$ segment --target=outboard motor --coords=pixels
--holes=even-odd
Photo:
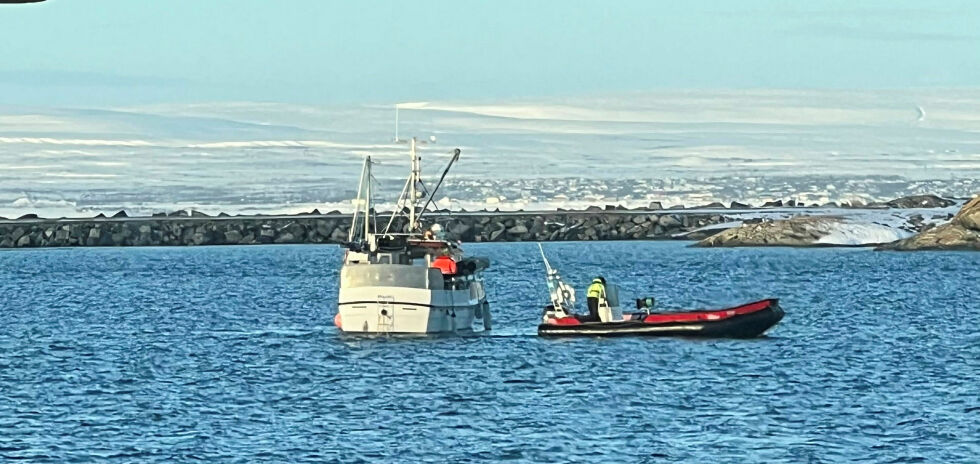
[[[640,298],[636,299],[636,308],[639,310],[643,310],[649,313],[653,308],[655,304],[655,298],[651,297],[647,297],[645,298]]]

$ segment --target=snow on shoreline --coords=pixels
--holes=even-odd
[[[842,245],[873,245],[893,242],[913,235],[913,233],[902,229],[874,223],[859,223],[844,221],[834,225],[830,233],[815,242],[819,244]]]

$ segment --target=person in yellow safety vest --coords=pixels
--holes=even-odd
[[[605,280],[603,276],[595,277],[587,290],[587,304],[589,312],[589,320],[597,322],[600,320],[598,309],[601,301],[606,300]]]

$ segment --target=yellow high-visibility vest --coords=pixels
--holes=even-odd
[[[596,280],[587,288],[587,297],[605,298],[605,292],[604,285],[600,281]]]

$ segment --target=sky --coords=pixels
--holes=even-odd
[[[927,87],[976,87],[980,81],[980,1],[861,1],[792,2],[760,0],[722,1],[472,1],[178,0],[156,1],[116,0],[51,0],[31,5],[0,5],[0,105],[101,106],[166,102],[227,101],[266,101],[318,104],[375,103],[437,99],[502,99],[526,97],[591,95],[665,89],[814,88],[869,89]]]

